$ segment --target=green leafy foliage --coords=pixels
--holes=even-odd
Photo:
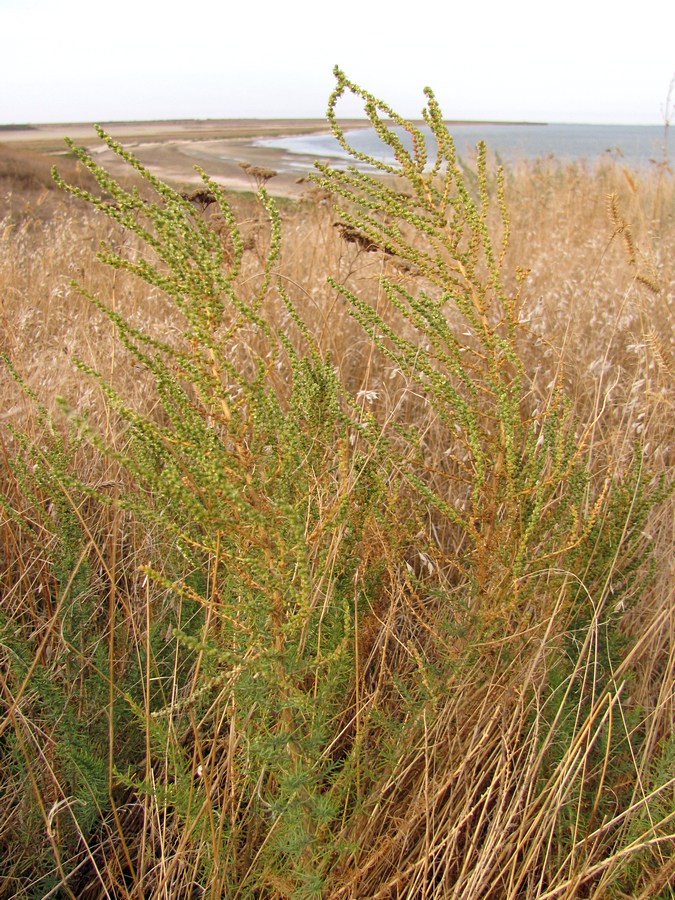
[[[631,784],[648,730],[638,701],[625,705],[631,678],[631,637],[615,624],[637,602],[649,576],[648,518],[669,492],[643,471],[639,451],[628,473],[599,471],[562,378],[555,379],[546,402],[537,401],[525,346],[533,337],[520,314],[526,275],[505,271],[510,229],[503,172],[491,173],[485,146],[478,145],[475,172],[459,159],[434,95],[426,89],[425,132],[337,72],[327,120],[355,164],[343,169],[317,163],[316,181],[333,199],[344,238],[381,255],[377,297],[331,275],[328,282],[364,335],[373,365],[388,364],[406,388],[391,408],[368,407],[368,390],[352,390],[278,273],[283,257],[281,216],[263,186],[256,196],[267,223],[256,273],[245,268],[243,235],[221,187],[199,172],[227,230],[226,241],[187,197],[162,182],[100,128],[98,137],[138,175],[140,185],[125,188],[83,148],[68,146],[100,187],[96,193],[55,180],[123,228],[127,243],[102,246],[99,259],[162,295],[178,323],[169,336],[149,333],[96,295],[80,290],[115,329],[118,346],[146,380],[154,403],[137,408],[109,376],[78,359],[75,366],[99,389],[116,432],[110,434],[64,402],[65,430],[42,409],[43,437],[17,433],[2,504],[16,544],[3,576],[18,585],[2,618],[3,786],[18,815],[17,782],[31,781],[32,807],[21,815],[48,834],[32,857],[17,835],[2,840],[22,864],[5,882],[27,897],[31,880],[49,890],[183,896],[199,888],[215,897],[440,896],[502,897],[571,896],[577,888],[602,891],[607,873],[643,885],[647,850],[667,855],[673,822],[665,802],[673,782],[660,770],[644,778],[649,800],[636,803]],[[335,107],[345,91],[355,94],[396,163],[383,163],[354,150],[340,126]],[[85,450],[116,473],[112,492],[78,470]],[[429,461],[428,434],[445,450]],[[49,547],[33,579],[37,545]],[[50,827],[68,813],[68,836]]]

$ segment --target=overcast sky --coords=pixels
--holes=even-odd
[[[423,104],[422,87],[432,86],[447,118],[642,124],[663,124],[668,87],[675,72],[675,3],[668,0],[442,0],[408,0],[407,7],[396,0],[237,0],[107,0],[0,0],[0,123],[103,121],[172,118],[280,117],[323,117],[336,63],[353,79],[408,117],[417,117]],[[339,108],[346,117],[360,113],[357,107],[346,103]]]

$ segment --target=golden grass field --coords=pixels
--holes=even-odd
[[[114,457],[69,437],[76,478],[96,489],[89,497],[58,477],[30,480],[48,452],[23,450],[17,428],[39,447],[49,447],[51,429],[69,431],[58,397],[87,414],[108,445],[121,451],[128,437],[101,384],[72,366],[74,356],[109,380],[131,408],[163,424],[155,383],[121,341],[113,324],[72,282],[157,341],[179,344],[185,320],[160,289],[95,259],[101,243],[136,260],[137,238],[90,206],[54,187],[49,172],[54,159],[66,180],[93,189],[94,181],[76,160],[59,154],[59,126],[31,131],[0,134],[0,348],[29,390],[19,387],[6,366],[0,370],[0,447],[3,453],[0,519],[0,710],[0,897],[155,898],[221,897],[434,898],[517,900],[540,898],[672,899],[675,888],[675,626],[672,497],[648,510],[638,529],[651,543],[652,566],[639,593],[619,592],[620,549],[641,498],[628,496],[625,526],[609,542],[616,559],[596,586],[588,574],[589,618],[585,625],[563,606],[564,584],[583,580],[592,566],[562,573],[553,561],[529,598],[530,610],[507,613],[514,633],[472,632],[458,611],[448,638],[441,603],[460,598],[466,585],[453,566],[469,539],[419,509],[410,513],[421,543],[390,537],[390,528],[404,529],[393,488],[380,518],[367,523],[360,564],[378,586],[355,617],[353,677],[347,679],[343,706],[330,721],[336,733],[318,759],[367,749],[390,726],[376,715],[393,715],[402,741],[372,772],[356,770],[354,799],[291,851],[275,844],[275,826],[264,825],[274,762],[252,774],[255,748],[244,735],[247,710],[236,710],[206,645],[227,629],[206,586],[204,640],[180,645],[158,610],[172,603],[169,542],[160,530],[144,530],[127,512],[96,498],[123,490],[128,474]],[[506,289],[522,286],[520,355],[528,378],[524,406],[538,416],[559,387],[577,418],[588,471],[601,499],[632,469],[636,443],[651,484],[672,478],[675,263],[675,182],[666,166],[632,172],[616,161],[563,165],[551,159],[515,165],[504,174],[511,237],[504,263]],[[414,272],[354,240],[345,240],[333,196],[283,173],[267,184],[281,211],[282,247],[272,275],[289,295],[346,389],[379,424],[401,419],[420,434],[424,471],[440,486],[450,469],[447,431],[402,371],[371,342],[326,276],[333,276],[394,324],[399,319],[382,294],[380,276],[392,271],[413,295],[419,286]],[[243,236],[239,294],[250,302],[263,279],[270,226],[240,161],[283,171],[280,155],[250,146],[255,135],[309,130],[306,122],[117,124],[109,130],[163,180],[183,190],[195,188],[195,161],[225,187]],[[168,719],[147,717],[136,756],[118,764],[111,683],[137,670],[148,691],[160,670],[150,667],[151,642],[158,659],[167,653],[175,684],[197,686],[206,671],[214,694],[203,709],[186,712],[167,687]],[[104,736],[96,813],[86,827],[77,816],[78,781],[56,750],[66,725],[38,710],[39,678],[56,683],[72,718]],[[316,476],[316,501],[323,526],[305,530],[308,544],[333,527],[330,485],[358,485],[346,443]],[[79,630],[97,637],[84,656],[67,636],[65,608],[84,557],[92,573]],[[50,551],[59,545],[59,512],[64,502],[83,538],[81,559],[62,582]],[[561,683],[574,713],[563,729],[548,703],[563,646],[579,649]],[[322,597],[348,530],[331,537],[310,594]],[[427,651],[433,664],[415,717],[404,715],[406,692]],[[245,328],[231,354],[243,371],[265,342]],[[97,665],[110,674],[96,715],[83,699]],[[94,158],[130,188],[137,177],[107,149]],[[266,320],[297,329],[277,292],[264,305]],[[94,150],[98,139],[78,125],[65,132]],[[163,566],[166,582],[149,583],[139,565]],[[213,230],[224,227],[213,205],[197,211]],[[284,369],[266,375],[284,396]],[[21,631],[24,670],[11,661]],[[620,637],[620,648],[605,655],[607,635]],[[611,740],[626,732],[616,759]],[[467,500],[465,488],[457,487],[457,508]],[[55,418],[50,425],[31,395]],[[359,586],[359,565],[348,576]]]

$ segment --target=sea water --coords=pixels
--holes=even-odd
[[[474,155],[477,142],[483,140],[492,154],[505,164],[515,163],[521,160],[554,157],[562,163],[577,162],[594,164],[604,158],[613,158],[632,167],[643,167],[673,160],[673,139],[663,126],[600,125],[578,124],[509,124],[489,123],[451,124],[448,128],[462,157],[469,158]],[[256,145],[283,150],[287,155],[285,161],[290,168],[306,168],[307,158],[333,162],[350,158],[331,133],[286,136],[257,140]],[[346,131],[344,136],[354,149],[387,163],[395,161],[391,149],[380,140],[374,129],[365,127]],[[435,145],[429,129],[422,126],[422,131],[428,141],[429,155],[433,156]],[[408,135],[401,129],[396,128],[406,146],[410,146]]]

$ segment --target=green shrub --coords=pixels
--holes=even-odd
[[[505,271],[510,227],[502,171],[491,174],[485,147],[479,144],[474,174],[460,160],[431,90],[423,114],[434,141],[337,71],[327,116],[335,134],[358,164],[341,169],[317,163],[316,182],[334,198],[343,237],[381,257],[376,297],[329,277],[346,313],[368,336],[368,367],[390,366],[402,391],[391,406],[371,405],[368,385],[351,388],[279,276],[283,250],[281,215],[263,186],[257,196],[268,221],[266,246],[254,275],[245,267],[243,235],[221,187],[200,173],[227,229],[227,240],[185,196],[163,183],[101,129],[98,136],[143,179],[140,187],[124,189],[86,150],[68,145],[100,186],[100,195],[55,180],[122,226],[128,238],[121,251],[105,245],[98,256],[166,297],[181,328],[161,338],[138,327],[101,299],[82,291],[115,327],[120,351],[146,378],[156,401],[149,411],[134,407],[107,376],[78,360],[79,371],[98,385],[117,430],[107,434],[65,405],[70,438],[18,442],[3,505],[21,544],[16,563],[26,573],[34,547],[50,535],[44,578],[49,606],[30,622],[29,578],[2,623],[8,795],[19,778],[33,784],[32,828],[69,812],[70,839],[54,830],[12,876],[18,897],[42,881],[86,897],[88,890],[184,896],[199,885],[215,897],[463,896],[480,897],[571,896],[581,884],[590,895],[649,845],[667,854],[673,824],[663,802],[671,783],[660,774],[648,799],[638,804],[624,782],[634,774],[645,717],[636,705],[624,716],[621,694],[629,680],[630,639],[614,640],[613,622],[636,601],[650,565],[643,523],[667,493],[636,466],[625,474],[600,472],[591,453],[588,426],[578,421],[559,377],[542,403],[532,389],[530,334],[520,314],[526,273]],[[346,90],[361,98],[372,126],[397,159],[392,166],[355,152],[340,128],[335,106]],[[78,464],[83,439],[117,475],[112,492],[83,477]],[[46,623],[72,671],[16,631],[25,618],[37,634]],[[42,772],[39,749],[25,737],[26,720],[47,733],[58,762]],[[608,786],[626,813],[604,801]],[[52,807],[40,803],[47,779]]]

